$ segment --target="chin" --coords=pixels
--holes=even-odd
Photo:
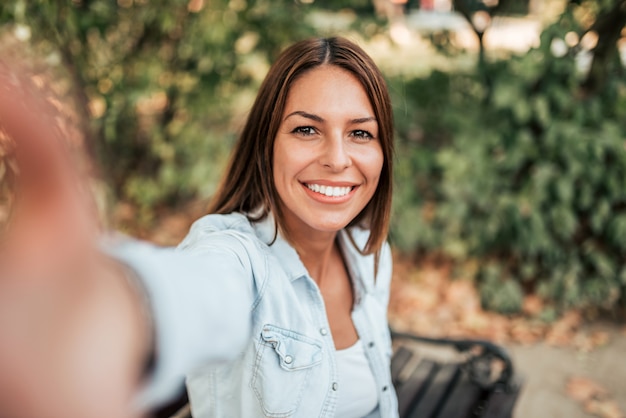
[[[327,221],[318,221],[310,224],[310,227],[316,230],[326,232],[337,232],[345,228],[350,222],[350,220],[331,220]]]

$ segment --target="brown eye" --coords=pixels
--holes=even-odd
[[[310,126],[301,126],[303,127],[298,127],[293,130],[292,133],[297,134],[303,136],[310,136],[315,134],[316,133],[315,128],[314,128]]]
[[[374,136],[369,132],[365,130],[355,130],[350,134],[354,137],[361,140],[369,140],[374,139]]]

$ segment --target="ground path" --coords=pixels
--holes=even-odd
[[[605,417],[624,417],[626,409],[626,362],[624,358],[626,351],[626,333],[614,324],[597,323],[585,326],[595,331],[606,332],[609,336],[608,341],[602,346],[587,352],[571,347],[555,347],[543,342],[531,345],[511,344],[507,345],[517,368],[525,375],[526,383],[515,410],[514,418],[532,417],[537,418],[584,418],[596,416]],[[579,396],[579,400],[574,400],[574,395]]]
[[[527,296],[524,305],[525,314],[506,316],[482,310],[478,294],[471,281],[463,277],[463,272],[456,271],[457,278],[452,280],[453,272],[445,263],[423,262],[396,257],[392,285],[389,315],[391,324],[397,329],[435,337],[480,338],[503,344],[511,354],[515,366],[526,381],[514,412],[514,418],[626,418],[626,359],[626,325],[617,321],[587,320],[580,312],[573,310],[547,321],[541,315],[548,307],[534,296]]]

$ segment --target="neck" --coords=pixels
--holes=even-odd
[[[332,262],[336,260],[336,257],[340,256],[339,249],[336,242],[337,232],[303,231],[297,231],[291,230],[289,234],[291,240],[299,255],[301,260],[309,273],[314,280],[319,285],[325,276]]]
[[[299,254],[301,259],[307,270],[316,283],[320,285],[324,277],[326,277],[329,267],[334,259],[338,256],[339,252],[336,241],[333,237],[333,240],[327,241],[323,244],[319,243],[307,243],[315,245],[310,245],[305,249],[299,248]]]

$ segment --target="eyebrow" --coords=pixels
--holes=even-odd
[[[314,121],[320,123],[325,122],[324,118],[317,115],[302,111],[294,111],[285,117],[284,120],[286,120],[292,116],[297,115]],[[376,118],[372,116],[367,117],[352,119],[350,122],[354,124],[366,123],[372,121],[377,122]]]
[[[305,118],[313,120],[317,122],[324,122],[323,118],[317,115],[308,113],[303,111],[294,111],[285,117],[284,120],[286,120],[292,116],[297,115],[301,116]]]

